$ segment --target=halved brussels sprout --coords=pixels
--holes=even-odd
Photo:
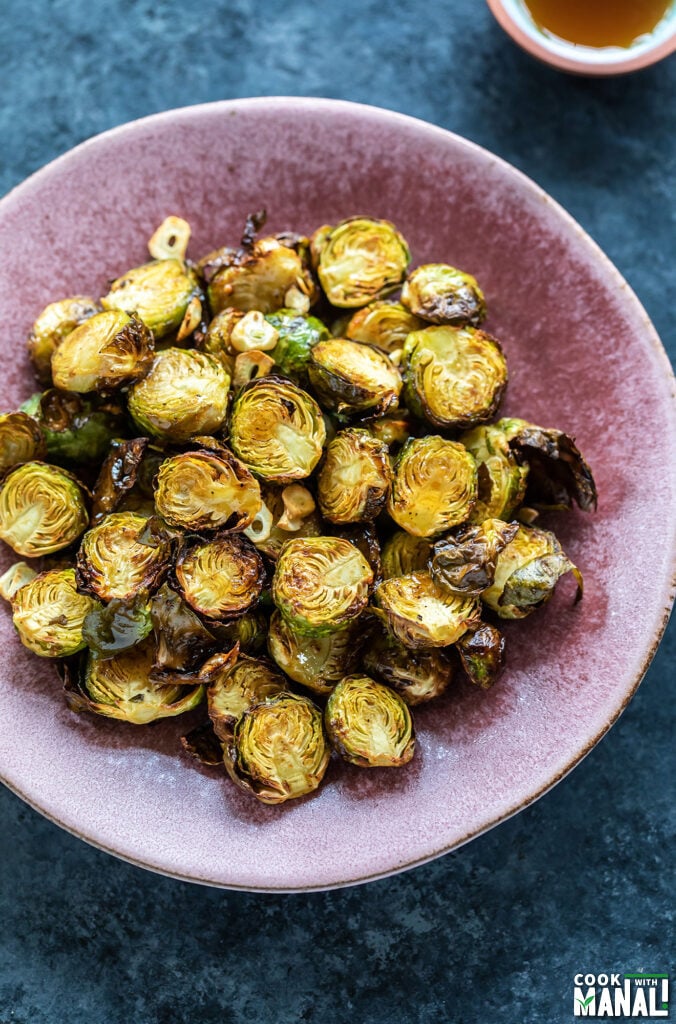
[[[130,600],[113,599],[108,604],[96,608],[88,613],[84,621],[82,632],[85,643],[95,655],[101,658],[110,658],[123,651],[134,647],[148,636],[153,629],[147,594],[143,593]]]
[[[526,617],[550,599],[559,578],[572,570],[578,585],[577,600],[581,599],[583,588],[582,575],[564,553],[559,542],[552,532],[529,526],[520,525],[514,538],[498,556],[494,584],[480,595],[486,605],[499,616],[506,619],[520,619]]]
[[[218,646],[218,642],[214,634],[207,629],[195,613],[178,594],[165,583],[150,601],[150,610],[156,642],[155,664],[153,668],[153,674],[160,678],[163,673],[189,673],[202,665]]]
[[[378,630],[374,635],[370,636],[364,648],[363,665],[367,672],[376,677],[396,691],[409,706],[414,706],[431,700],[441,695],[452,681],[453,671],[451,663],[440,649],[410,650],[385,631]]]
[[[243,653],[254,655],[264,652],[267,645],[268,623],[267,617],[263,611],[257,609],[229,622],[210,622],[210,630],[222,646],[239,644],[239,648]]]
[[[217,313],[228,307],[240,309],[245,311],[256,310],[266,314],[287,307],[289,298],[305,295],[307,309],[317,298],[316,286],[301,254],[274,237],[267,237],[255,241],[249,250],[223,250],[218,259],[203,265],[208,283],[208,297],[213,312]]]
[[[494,424],[477,427],[461,436],[461,442],[476,459],[478,474],[478,490],[477,503],[470,517],[471,522],[480,523],[487,519],[495,518],[510,520],[525,498],[528,466],[520,466],[510,448],[504,432]]]
[[[355,625],[351,625],[339,631],[320,637],[311,637],[296,633],[277,610],[271,617],[268,636],[268,651],[278,666],[294,681],[321,695],[329,694],[334,686],[355,666],[361,646]]]
[[[329,338],[330,334],[326,326],[316,317],[301,314],[291,309],[282,309],[267,315],[266,320],[278,331],[278,342],[271,354],[277,364],[284,372],[304,384],[307,378],[307,368],[312,348],[319,342]]]
[[[17,590],[12,600],[13,622],[23,645],[38,655],[45,657],[67,657],[76,653],[85,647],[82,630],[84,620],[88,613],[97,607],[97,601],[77,591],[74,569],[47,571],[35,577]]]
[[[499,407],[508,379],[507,365],[498,342],[485,333],[470,327],[434,326],[410,334],[404,347],[402,369],[407,403],[414,413],[425,418],[435,426],[445,428],[465,428],[488,421]]]
[[[504,666],[505,639],[498,629],[489,624],[482,623],[475,631],[466,633],[456,644],[463,668],[470,682],[484,689],[488,689],[494,685]]]
[[[148,439],[144,437],[127,440],[113,440],[108,455],[102,465],[93,491],[92,516],[95,522],[117,509],[125,495],[129,493],[136,484],[148,445]]]
[[[213,356],[198,351],[169,348],[158,353],[146,377],[130,389],[128,406],[133,419],[140,429],[154,436],[173,441],[185,441],[197,435],[217,433],[223,425],[227,410],[230,377],[220,361]]]
[[[142,537],[147,525],[147,517],[130,512],[117,512],[109,515],[101,522],[85,533],[77,558],[77,578],[80,589],[95,595],[105,602],[115,599],[129,601],[142,591],[151,592],[157,588],[168,570],[171,554],[171,544],[167,541],[152,547],[144,543]]]
[[[95,391],[109,391],[141,379],[147,374],[152,364],[154,353],[153,337],[145,324],[134,315],[114,309],[96,314],[68,333],[52,356],[52,377],[56,387],[65,391],[84,393]]]
[[[380,415],[397,406],[402,384],[400,373],[386,354],[373,346],[338,338],[334,338],[317,343],[311,350],[308,371],[311,384],[326,407],[340,414],[353,414],[369,412],[373,415]]]
[[[252,545],[242,536],[216,536],[210,541],[197,540],[185,542],[176,561],[175,574],[184,599],[197,612],[210,619],[232,619],[250,610],[258,602],[265,579],[265,570],[261,557]]]
[[[199,347],[203,351],[218,358],[224,365],[230,374],[232,374],[233,362],[236,353],[231,341],[232,332],[236,325],[245,315],[246,311],[227,307],[215,316],[210,322]]]
[[[12,470],[5,478],[0,489],[0,537],[23,557],[36,557],[58,551],[68,546],[84,532],[89,522],[83,489],[69,473],[41,462],[32,461]]]
[[[224,742],[231,739],[235,725],[244,713],[270,697],[289,690],[286,680],[267,660],[235,655],[234,659],[228,655],[216,654],[202,668],[200,675],[208,684],[207,693],[208,712],[217,736]]]
[[[374,438],[365,429],[349,428],[339,432],[327,447],[323,464],[317,482],[317,492],[320,509],[325,518],[334,523],[349,523],[375,519],[385,507],[391,484],[392,475],[387,446]]]
[[[124,432],[125,423],[121,407],[113,402],[95,401],[74,392],[63,392],[56,389],[49,389],[42,393],[36,393],[22,405],[22,410],[37,420],[45,438],[47,458],[58,464],[99,464],[108,452],[112,439]]]
[[[375,612],[384,623],[392,635],[404,645],[411,648],[445,647],[457,642],[467,631],[476,628],[480,620],[480,608],[478,599],[446,590],[436,583],[429,572],[418,571],[407,575],[386,580],[376,588],[374,596]]]
[[[393,412],[388,413],[381,417],[378,416],[361,421],[361,426],[376,438],[386,444],[389,448],[405,444],[409,438],[419,432],[419,428],[414,424],[408,411],[404,409],[398,409]]]
[[[387,579],[407,575],[412,572],[427,569],[432,552],[432,543],[424,538],[413,535],[403,530],[396,530],[384,543],[381,556],[383,577]]]
[[[309,794],[320,785],[329,763],[330,753],[325,738],[321,711],[308,699],[293,693],[282,693],[271,697],[244,713],[235,726],[234,735],[226,747],[225,765],[232,779],[243,789],[252,793],[264,804],[277,804]]]
[[[170,525],[197,531],[218,529],[233,532],[244,530],[252,523],[262,504],[259,484],[245,465],[222,445],[217,452],[204,450],[187,452],[163,461],[158,474],[155,496],[156,510]]]
[[[340,308],[360,307],[395,290],[404,278],[410,259],[410,251],[404,238],[390,221],[361,217],[351,217],[332,227],[323,226],[312,236],[311,245],[319,280],[330,303]]]
[[[518,523],[507,523],[498,519],[488,519],[479,525],[467,524],[457,528],[450,534],[435,543],[430,563],[430,570],[435,581],[444,587],[462,593],[476,596],[491,586],[494,580],[498,555],[515,536],[518,529]]]
[[[477,472],[474,457],[460,444],[434,435],[409,440],[397,457],[388,511],[393,520],[409,533],[422,537],[433,537],[468,519],[476,503],[477,487]]]
[[[83,296],[76,296],[52,302],[42,312],[35,322],[28,340],[28,352],[35,367],[38,378],[42,384],[50,384],[52,380],[51,363],[53,354],[66,336],[85,321],[101,311],[101,307],[95,299]]]
[[[539,507],[553,509],[571,508],[573,499],[583,511],[589,511],[597,508],[597,491],[591,470],[571,437],[556,429],[539,427],[521,419],[501,419],[494,427],[505,434],[511,450],[515,452],[518,460],[528,465],[528,503]]]
[[[371,522],[365,522],[346,525],[336,528],[333,534],[347,540],[355,546],[362,554],[373,570],[374,576],[374,585],[382,581],[382,569],[380,543],[376,529],[375,524]]]
[[[243,390],[234,402],[230,422],[230,442],[234,451],[251,470],[264,479],[289,482],[309,476],[321,458],[326,432],[320,409],[312,397],[285,378],[269,375],[253,382]]]
[[[46,454],[46,442],[40,425],[32,415],[28,415],[24,410],[0,415],[0,477],[8,470],[21,464],[43,458]]]
[[[471,325],[478,326],[486,317],[486,306],[483,293],[476,280],[472,275],[445,264],[424,264],[411,273],[402,288],[401,303],[414,314],[434,324]]]
[[[415,736],[412,718],[406,704],[398,693],[366,676],[353,675],[345,678],[335,687],[328,700],[325,713],[325,725],[331,744],[345,761],[363,767],[400,767],[411,761],[415,748]]]
[[[409,333],[420,330],[426,326],[424,321],[414,315],[399,302],[385,301],[375,301],[352,315],[345,327],[345,337],[351,340],[373,345],[388,353],[391,353],[402,348]]]
[[[192,299],[200,299],[200,291],[196,275],[178,258],[168,258],[150,262],[130,270],[111,284],[109,292],[101,301],[105,310],[119,310],[129,313],[135,312],[158,339],[163,338],[180,328]]]
[[[18,590],[33,580],[39,574],[30,566],[24,562],[20,561],[10,566],[0,577],[0,597],[7,601],[11,601]]]
[[[272,594],[274,602],[291,627],[298,633],[311,636],[323,636],[342,629],[361,614],[368,601],[368,591],[374,577],[371,567],[355,546],[343,538],[320,537],[290,540],[284,547],[277,563],[272,586]]]

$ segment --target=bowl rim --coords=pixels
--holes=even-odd
[[[676,432],[676,380],[672,366],[655,328],[638,298],[615,265],[594,240],[567,211],[529,176],[493,152],[455,133],[419,118],[372,105],[320,97],[263,96],[231,99],[174,108],[129,121],[88,138],[38,169],[0,198],[0,217],[17,201],[22,200],[49,178],[54,168],[66,165],[103,140],[119,138],[158,123],[170,123],[177,118],[197,119],[220,112],[229,114],[266,107],[286,111],[300,108],[319,115],[331,111],[388,122],[392,126],[413,126],[437,140],[452,138],[455,144],[496,164],[518,185],[552,208],[614,281],[645,326],[645,342],[662,368],[671,399],[669,407],[673,426]],[[537,791],[518,801],[485,825],[423,856],[368,875],[346,878],[326,884],[299,886],[242,885],[182,874],[121,852],[65,823],[34,801],[29,794],[0,774],[0,782],[45,818],[91,846],[136,866],[167,877],[226,890],[271,893],[300,893],[331,890],[358,885],[395,875],[430,862],[462,846],[507,820],[539,799],[570,773],[609,731],[631,701],[654,657],[668,623],[676,593],[676,520],[673,516],[670,543],[670,570],[661,582],[660,598],[650,634],[646,640],[640,667],[630,682],[621,705],[615,709],[599,732],[580,749],[556,775]]]

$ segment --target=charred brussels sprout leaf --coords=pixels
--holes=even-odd
[[[373,346],[338,338],[334,338],[316,344],[311,351],[308,371],[311,384],[327,408],[340,414],[350,415],[369,412],[373,415],[380,415],[397,406],[402,383],[399,371],[386,354]]]
[[[260,486],[247,467],[222,446],[218,451],[194,451],[175,456],[163,462],[158,473],[155,500],[157,511],[170,525],[195,531],[214,530],[240,531],[250,526],[261,507]]]
[[[422,537],[433,537],[467,520],[476,504],[477,484],[477,473],[474,457],[460,444],[434,435],[408,441],[397,458],[388,508],[389,514],[400,527],[412,534]]]
[[[69,657],[84,648],[86,642],[83,636],[83,623],[87,614],[98,606],[92,598],[77,592],[74,569],[46,571],[35,577],[17,590],[12,601],[13,621],[22,643],[34,653],[44,657]]]
[[[355,665],[361,646],[356,626],[351,626],[325,636],[311,637],[296,633],[279,613],[275,612],[271,618],[268,637],[268,650],[275,662],[292,680],[321,695],[329,694],[333,688]]]
[[[402,289],[401,301],[406,308],[419,317],[434,324],[471,325],[478,326],[486,316],[486,307],[483,293],[474,277],[446,264],[427,264],[419,267],[410,274]]]
[[[496,424],[496,428],[503,431],[510,447],[519,461],[528,465],[528,503],[538,507],[556,509],[571,508],[573,499],[583,511],[589,511],[597,508],[597,491],[591,470],[571,437],[555,429],[545,429],[518,419],[503,419]]]
[[[479,603],[475,598],[453,592],[439,586],[428,572],[421,571],[387,580],[376,589],[374,597],[376,612],[394,637],[406,646],[412,648],[445,647],[457,642],[468,630],[476,628],[480,619]]]
[[[145,324],[134,315],[115,310],[109,310],[94,315],[67,335],[52,356],[52,375],[55,386],[64,391],[84,393],[96,391],[110,391],[145,377],[151,366],[154,353],[153,337]]]
[[[264,612],[260,610],[254,610],[236,619],[226,622],[210,622],[210,630],[222,646],[238,644],[241,651],[246,654],[255,655],[266,651],[268,628],[268,621]]]
[[[158,339],[163,338],[180,328],[192,299],[200,300],[200,291],[196,277],[192,271],[186,268],[181,259],[169,258],[150,262],[132,269],[112,283],[109,293],[102,299],[102,304],[106,310],[119,310],[137,315]]]
[[[23,410],[38,421],[45,439],[47,456],[53,463],[70,465],[98,465],[107,454],[113,437],[123,433],[125,425],[122,410],[117,404],[83,397],[76,393],[49,389],[42,394],[37,393],[22,406]]]
[[[0,415],[0,478],[4,475],[7,471],[21,464],[43,458],[46,454],[46,443],[41,427],[34,417],[25,411],[21,411]]]
[[[379,631],[370,637],[364,648],[363,663],[366,670],[396,691],[409,706],[414,706],[434,699],[442,694],[450,684],[453,673],[451,663],[442,651],[437,649],[421,650],[412,650],[406,647],[388,633]]]
[[[325,713],[326,730],[332,745],[345,761],[363,767],[401,767],[412,759],[415,748],[415,737],[412,718],[406,704],[398,693],[366,676],[353,675],[345,678],[336,686],[328,700]]]
[[[307,378],[307,367],[312,349],[317,343],[331,337],[327,328],[317,317],[300,314],[293,310],[282,309],[265,317],[268,323],[278,331],[278,341],[271,355],[277,365],[287,374],[303,384]]]
[[[385,507],[390,488],[392,475],[387,447],[362,429],[351,428],[339,432],[328,446],[317,484],[319,505],[323,516],[333,523],[349,523],[375,519]]]
[[[201,670],[200,677],[208,683],[207,694],[208,711],[216,734],[224,743],[231,739],[234,727],[243,714],[256,705],[277,694],[288,690],[286,679],[268,661],[235,654],[234,659],[231,652],[225,655],[221,654],[214,655]]]
[[[256,604],[261,593],[265,578],[265,571],[261,557],[255,549],[245,538],[225,535],[216,537],[209,541],[186,541],[178,557],[175,569],[176,577],[185,601],[197,612],[210,619],[231,619],[243,614]]]
[[[471,683],[484,689],[489,689],[497,680],[504,666],[505,637],[491,624],[481,624],[478,629],[473,632],[465,634],[456,645],[464,671]]]
[[[184,752],[202,764],[212,767],[223,767],[223,750],[222,745],[214,730],[210,721],[191,730],[180,738]]]
[[[528,470],[527,466],[520,466],[510,448],[504,432],[496,425],[478,426],[461,436],[461,442],[474,457],[477,464],[478,482],[478,500],[470,518],[472,522],[479,523],[491,518],[509,520],[524,500]]]
[[[102,310],[95,299],[83,296],[76,296],[57,301],[48,305],[35,322],[28,340],[28,351],[35,367],[38,378],[43,385],[51,384],[52,379],[51,363],[53,354],[66,336],[82,323]]]
[[[360,217],[355,217],[342,221],[333,227],[320,228],[312,238],[312,250],[320,283],[330,303],[340,308],[360,307],[393,291],[403,281],[410,259],[410,251],[403,237],[389,221]]]
[[[85,643],[99,658],[110,658],[123,651],[134,647],[148,636],[152,630],[152,621],[146,593],[129,600],[112,599],[107,605],[96,608],[89,612],[84,620],[82,632]]]
[[[276,567],[272,588],[273,600],[288,623],[296,632],[311,636],[323,636],[342,629],[361,614],[368,602],[368,590],[373,581],[373,572],[367,561],[354,545],[342,538],[320,537],[292,540],[283,548]]]
[[[58,551],[68,546],[84,532],[89,522],[83,490],[76,480],[64,471],[40,462],[29,462],[11,471],[4,480],[0,492],[0,537],[23,557],[36,557]]]
[[[409,333],[420,330],[426,326],[425,322],[407,310],[401,303],[386,301],[375,301],[353,314],[344,328],[345,332],[344,336],[351,340],[372,345],[386,352],[391,353],[402,348]]]
[[[397,530],[388,539],[382,547],[382,570],[384,579],[407,575],[412,572],[427,569],[432,550],[432,543],[424,538],[418,537],[403,530]]]
[[[489,519],[478,525],[467,525],[459,527],[446,537],[435,543],[430,564],[431,573],[436,582],[443,587],[468,595],[478,595],[492,585],[495,575],[497,558],[500,552],[517,535],[518,523],[509,524],[497,519]]]
[[[295,297],[305,297],[304,306],[308,309],[317,296],[316,287],[302,254],[272,236],[258,240],[247,250],[223,250],[211,264],[203,264],[203,270],[208,281],[208,297],[212,309],[216,314],[228,307],[248,311],[255,310],[267,314],[288,306],[289,300]]]
[[[170,672],[190,672],[203,663],[214,651],[218,645],[216,638],[204,625],[199,618],[174,590],[165,583],[151,600],[150,609],[157,647],[155,669]]]
[[[171,441],[186,441],[197,435],[216,433],[220,430],[226,417],[230,377],[219,360],[205,353],[169,347],[157,355],[146,377],[131,388],[129,395],[129,410],[135,423],[145,433]]]
[[[124,496],[129,493],[136,484],[140,468],[148,446],[148,439],[144,437],[127,440],[113,440],[109,452],[101,467],[93,492],[92,511],[94,522],[117,509]]]
[[[104,601],[115,599],[128,602],[141,592],[151,592],[157,588],[168,570],[171,553],[169,540],[150,546],[142,542],[147,523],[146,517],[130,512],[117,512],[109,515],[85,534],[77,558],[77,572],[78,584],[83,591],[92,593]]]

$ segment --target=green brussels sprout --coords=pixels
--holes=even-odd
[[[395,463],[394,477],[387,510],[393,520],[409,533],[422,537],[433,537],[467,520],[475,506],[477,491],[477,471],[473,456],[460,444],[434,435],[409,440],[399,454]]]
[[[327,702],[325,713],[325,726],[331,744],[345,761],[363,767],[400,767],[411,761],[415,748],[415,734],[410,711],[400,695],[388,687],[366,676],[354,675],[345,678],[335,687]]]
[[[323,464],[317,482],[317,491],[319,506],[324,517],[334,523],[349,523],[375,519],[385,507],[391,484],[392,474],[386,445],[372,437],[365,429],[349,428],[339,432],[327,447]]]
[[[163,673],[190,673],[203,664],[208,657],[213,654],[218,646],[218,642],[214,634],[204,625],[196,614],[176,592],[165,583],[152,598],[150,604],[150,611],[156,643],[155,662],[152,673],[161,679]]]
[[[337,338],[317,343],[311,350],[308,371],[310,381],[320,400],[329,410],[349,415],[369,412],[373,415],[380,415],[397,406],[402,386],[402,381],[398,369],[384,352],[373,346]]]
[[[90,597],[77,591],[75,573],[73,569],[47,571],[36,576],[16,591],[12,600],[13,622],[23,645],[38,655],[45,657],[67,657],[76,653],[85,647],[82,629],[84,620],[88,613],[97,607],[97,602]]]
[[[272,236],[255,241],[249,250],[222,250],[214,260],[214,253],[201,264],[208,283],[208,296],[211,308],[215,314],[229,307],[246,311],[255,310],[268,314],[286,307],[298,297],[305,298],[303,304],[307,310],[317,298],[317,289],[302,254]]]
[[[152,621],[147,593],[142,593],[131,599],[125,600],[114,598],[108,604],[95,608],[86,615],[83,624],[82,633],[84,642],[97,657],[106,659],[137,645],[152,632]]]
[[[25,562],[21,561],[10,566],[0,577],[0,597],[9,602],[20,588],[33,580],[37,576],[37,572]]]
[[[76,573],[79,587],[83,592],[92,593],[104,602],[114,599],[129,601],[142,592],[151,592],[158,588],[169,568],[172,547],[168,541],[154,546],[145,545],[142,537],[147,525],[147,518],[131,512],[117,512],[111,514],[85,533],[77,556]]]
[[[389,448],[404,445],[409,438],[418,431],[406,409],[396,409],[395,411],[361,421],[360,425],[378,440],[386,444]]]
[[[251,793],[264,803],[274,805],[309,794],[320,785],[329,763],[330,753],[325,737],[321,712],[308,698],[283,691],[254,706],[243,714],[235,725],[233,737],[226,746],[225,766],[231,777],[239,787]]]
[[[215,434],[223,425],[227,411],[230,377],[218,359],[205,353],[177,348],[169,348],[158,353],[146,377],[130,388],[128,406],[133,419],[142,432],[171,441],[186,441],[198,435]]]
[[[302,384],[307,381],[307,368],[312,348],[320,341],[326,340],[331,336],[326,326],[316,317],[301,314],[291,309],[282,309],[266,316],[267,322],[278,331],[277,346],[272,350],[271,355],[277,365],[287,374]]]
[[[461,436],[461,442],[476,460],[478,473],[478,488],[477,503],[469,518],[471,522],[478,523],[495,518],[510,520],[523,501],[526,493],[527,466],[520,466],[510,448],[506,437],[502,430],[494,425],[477,426]]]
[[[29,355],[35,367],[38,378],[42,384],[49,385],[52,381],[52,372],[51,368],[52,356],[65,337],[81,324],[102,310],[95,299],[83,296],[76,296],[56,301],[48,305],[42,312],[33,325],[27,344]]]
[[[282,547],[290,538],[321,537],[325,532],[325,525],[312,500],[312,507],[305,510],[298,508],[295,516],[289,517],[289,507],[293,510],[293,505],[289,506],[288,491],[299,484],[283,488],[265,483],[262,488],[263,504],[257,516],[245,533],[258,550],[274,561],[278,559]]]
[[[511,449],[519,462],[528,465],[528,503],[536,507],[551,509],[569,509],[574,500],[582,510],[589,511],[597,508],[597,491],[591,470],[571,437],[556,429],[540,427],[522,420],[513,418],[499,420],[495,427],[503,432]]]
[[[491,586],[494,580],[498,555],[515,536],[518,530],[518,523],[507,523],[498,519],[488,519],[479,525],[467,524],[457,528],[448,535],[435,543],[430,562],[430,571],[435,581],[441,586],[464,594],[476,596]]]
[[[363,666],[366,671],[396,691],[410,707],[435,699],[449,687],[453,674],[452,665],[442,650],[433,648],[428,650],[410,650],[385,631],[379,630],[376,634],[369,637],[363,652]]]
[[[129,494],[136,484],[141,466],[148,447],[148,439],[144,437],[128,440],[112,440],[109,453],[101,466],[97,480],[94,486],[92,501],[92,517],[94,522],[98,522],[104,517],[118,508],[125,495]]]
[[[407,575],[412,572],[427,569],[432,552],[432,543],[424,538],[413,535],[403,530],[397,530],[386,540],[382,548],[382,570],[384,579]]]
[[[208,683],[207,692],[208,712],[216,734],[223,743],[231,739],[235,725],[242,715],[256,705],[277,694],[288,691],[286,679],[266,660],[239,655],[235,652],[214,655],[203,667],[199,675]]]
[[[244,530],[252,523],[262,504],[259,484],[245,465],[222,445],[217,452],[204,450],[187,452],[165,460],[161,465],[157,478],[155,501],[158,513],[172,526],[198,531],[209,530],[225,530],[232,532]]]
[[[116,310],[109,310],[94,315],[66,335],[52,357],[52,377],[55,386],[64,391],[83,393],[112,390],[139,380],[147,374],[152,364],[154,353],[153,337],[145,324],[135,316]]]
[[[564,553],[559,542],[552,532],[529,526],[520,525],[514,538],[498,556],[493,585],[482,593],[481,598],[488,607],[500,617],[506,619],[521,619],[526,617],[550,599],[560,577],[572,570],[578,584],[577,600],[581,599],[583,588],[582,575]]]
[[[330,693],[334,686],[355,666],[361,647],[355,624],[325,636],[313,637],[296,633],[276,610],[271,617],[268,636],[268,651],[276,663],[289,678],[318,694],[323,695]]]
[[[272,585],[272,596],[275,604],[295,632],[310,636],[322,636],[341,630],[360,615],[367,605],[369,588],[375,578],[370,565],[354,545],[342,538],[328,537],[292,539],[285,545],[277,562]]]
[[[261,557],[253,546],[243,536],[215,536],[210,541],[192,540],[184,543],[176,561],[175,570],[176,578],[184,599],[193,610],[210,619],[232,619],[250,610],[258,602],[265,579],[265,570]]]
[[[19,411],[0,415],[0,477],[9,470],[21,464],[43,458],[47,453],[46,442],[41,427],[32,416],[24,411]]]
[[[485,318],[486,310],[484,295],[475,278],[471,275],[445,264],[435,263],[420,266],[409,275],[402,289],[401,302],[412,313],[425,320],[435,324],[468,325],[478,326]]]
[[[404,278],[410,259],[408,244],[390,221],[361,217],[351,217],[332,227],[323,226],[312,236],[311,247],[320,283],[330,303],[340,308],[351,308],[364,306],[396,289]]]
[[[343,336],[351,340],[376,346],[387,353],[392,353],[402,348],[409,333],[423,329],[426,325],[424,321],[407,310],[401,303],[389,301],[375,301],[354,313],[345,326]]]
[[[130,270],[111,284],[109,293],[101,300],[104,309],[135,313],[159,340],[180,329],[191,302],[200,299],[200,289],[196,276],[180,259],[169,258],[153,261]],[[199,322],[202,305],[196,318]]]
[[[230,422],[230,443],[235,453],[252,471],[265,480],[289,482],[309,476],[321,458],[326,432],[320,408],[312,397],[285,378],[271,375],[254,381],[241,392],[234,402]]]
[[[89,522],[84,493],[78,482],[67,472],[34,460],[12,470],[5,478],[0,489],[0,538],[23,557],[36,557],[58,551],[68,546],[84,532]]]
[[[433,326],[409,335],[403,350],[402,370],[407,404],[415,414],[442,428],[466,428],[488,421],[497,411],[508,381],[507,364],[498,343],[487,334],[471,327]]]
[[[408,648],[445,647],[457,642],[466,631],[476,628],[480,620],[479,601],[473,597],[453,592],[439,586],[428,572],[420,571],[386,580],[376,588],[374,595],[375,612],[393,636]]]
[[[56,389],[49,389],[41,393],[36,393],[21,406],[22,410],[37,420],[45,441],[47,458],[55,464],[98,465],[106,457],[112,440],[124,431],[124,419],[121,408],[113,402],[93,401],[74,392],[63,392]]]
[[[477,630],[466,633],[455,645],[460,657],[463,669],[471,683],[484,689],[488,689],[494,685],[504,667],[504,661],[505,639],[498,629],[489,624],[482,623]]]

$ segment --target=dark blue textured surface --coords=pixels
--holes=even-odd
[[[216,1024],[312,1022],[367,1024],[515,1024],[572,1020],[572,975],[579,970],[667,970],[671,944],[673,825],[672,715],[668,700],[676,662],[676,629],[671,628],[635,700],[615,728],[568,779],[533,807],[454,854],[398,878],[331,894],[267,897],[207,890],[150,875],[85,846],[42,819],[4,790],[0,796],[0,1024]],[[121,122],[170,107],[229,97],[269,94],[321,95],[370,102],[428,119],[483,144],[520,167],[563,203],[610,255],[640,296],[674,359],[676,175],[676,60],[625,79],[598,81],[566,78],[529,60],[502,35],[480,0],[431,0],[424,5],[351,0],[339,4],[241,0],[187,4],[164,0],[123,0],[105,5],[95,0],[9,0],[0,10],[2,80],[0,193],[82,139]]]

